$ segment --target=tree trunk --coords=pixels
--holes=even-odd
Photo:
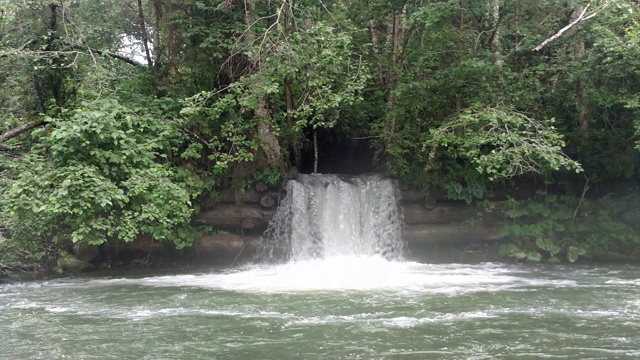
[[[53,67],[51,78],[51,90],[56,106],[61,107],[62,105],[62,89],[61,78],[59,72],[60,66],[58,57],[54,57],[52,65]],[[50,33],[46,49],[48,51],[56,51],[56,40],[58,39],[57,28],[57,11],[59,6],[54,3],[49,4],[50,12]]]
[[[313,173],[317,173],[318,167],[318,149],[317,134],[317,130],[314,130],[313,138],[314,144],[314,168]]]
[[[372,45],[372,50],[376,58],[377,67],[378,71],[378,82],[380,86],[385,86],[385,79],[382,64],[379,58],[380,52],[380,46],[376,27],[376,23],[374,19],[369,20],[370,29],[370,33]]]
[[[262,148],[265,153],[269,165],[278,164],[282,166],[280,145],[277,139],[273,134],[269,125],[270,117],[265,98],[261,98],[258,102],[258,107],[255,112],[255,114],[257,121],[258,132],[260,136],[260,143]]]
[[[294,105],[293,98],[293,78],[289,75],[285,77],[284,82],[286,113],[287,125],[290,130],[293,128],[294,124],[293,125],[294,120],[292,114],[293,109]],[[301,152],[296,146],[297,141],[293,136],[289,136],[289,141],[287,142],[290,153],[294,155],[294,161],[296,166],[301,167]]]
[[[277,138],[273,134],[270,126],[271,118],[265,97],[261,97],[258,101],[258,104],[254,114],[256,118],[258,133],[260,137],[260,144],[267,158],[268,165],[278,164],[283,175],[285,174],[286,168],[282,157],[281,148]],[[255,35],[251,27],[255,21],[255,0],[247,0],[245,3],[245,24],[247,28],[246,33],[246,39],[249,44],[253,44],[255,40]],[[250,58],[254,71],[261,72],[261,54],[257,52]]]
[[[395,87],[396,69],[397,59],[398,55],[397,52],[398,42],[399,20],[397,14],[390,14],[390,20],[387,26],[387,38],[386,45],[390,56],[390,60],[387,71],[387,82],[388,99],[389,101],[391,90]]]
[[[390,21],[387,27],[387,39],[386,43],[387,49],[390,55],[390,60],[387,73],[386,85],[387,97],[387,111],[390,117],[389,135],[387,143],[387,147],[394,136],[397,118],[394,92],[397,84],[397,71],[403,61],[401,54],[402,50],[400,45],[401,43],[400,39],[403,34],[403,27],[407,9],[406,4],[400,15],[394,14],[390,14]]]
[[[584,80],[578,80],[576,87],[578,102],[579,124],[578,135],[584,145],[588,145],[590,138],[590,123],[592,119],[592,114],[587,94],[587,90],[585,85]]]
[[[592,119],[592,115],[590,105],[588,100],[586,82],[584,78],[578,78],[576,85],[577,106],[579,127],[577,133],[583,145],[587,145],[589,143],[590,133],[590,123]],[[585,43],[583,38],[577,37],[575,44],[575,51],[577,60],[581,62],[585,55]],[[586,7],[581,5],[576,11],[578,18],[584,14]]]
[[[154,28],[153,37],[154,35],[153,41],[154,53],[153,70],[155,78],[159,81],[161,77],[162,57],[162,47],[160,34],[161,30],[161,20],[163,15],[162,6],[162,0],[152,0],[153,12],[153,24]]]
[[[539,51],[551,42],[563,35],[563,34],[574,26],[580,23],[580,22],[588,20],[596,16],[599,12],[599,10],[594,11],[590,14],[586,14],[591,4],[590,3],[585,6],[579,6],[577,13],[577,15],[572,22],[557,32],[557,33],[543,41],[542,43],[532,50],[535,52]]]
[[[41,113],[45,113],[46,110],[45,107],[44,99],[42,95],[42,90],[40,85],[36,77],[34,75],[32,78],[32,85],[36,103],[37,110]]]
[[[501,41],[499,28],[500,18],[500,7],[499,0],[493,0],[492,10],[493,24],[494,28],[493,31],[492,46],[494,49],[495,56],[495,60],[494,64],[499,67],[503,67],[503,60],[501,52]]]
[[[293,120],[291,114],[293,107],[293,91],[292,93],[293,79],[289,74],[284,80],[285,89],[286,113],[287,124],[290,129],[293,127]]]
[[[142,0],[137,0],[138,9],[138,13],[140,25],[143,37],[143,43],[145,51],[147,63],[150,70],[153,68],[153,62],[152,60],[148,42],[149,41],[148,37],[148,33],[146,27],[146,23],[143,10]]]
[[[163,36],[160,50],[164,52],[163,57],[164,63],[162,67],[162,74],[164,83],[170,86],[174,85],[180,81],[179,66],[180,66],[183,43],[182,30],[180,20],[183,12],[185,12],[189,2],[181,1],[165,1],[162,9],[163,23]]]
[[[18,135],[41,125],[45,124],[45,120],[43,119],[41,120],[36,120],[19,126],[10,130],[0,135],[0,142],[5,141]]]

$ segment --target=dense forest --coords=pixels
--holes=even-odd
[[[640,248],[640,195],[633,187],[640,170],[640,3],[628,0],[570,0],[534,1],[512,0],[264,0],[1,0],[0,11],[0,263],[6,268],[27,263],[53,264],[72,243],[99,245],[116,238],[127,243],[142,235],[182,248],[190,246],[199,230],[190,219],[198,210],[199,197],[229,188],[241,191],[259,181],[275,186],[294,171],[313,172],[328,162],[331,149],[356,140],[367,145],[371,170],[382,171],[426,193],[438,192],[453,200],[483,201],[499,190],[527,187],[542,190],[526,199],[508,197],[502,210],[508,217],[502,232],[513,241],[500,248],[503,255],[534,261],[572,261],[591,250],[633,253]]]

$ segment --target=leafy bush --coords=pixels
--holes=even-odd
[[[540,194],[538,198],[525,201],[517,201],[510,199],[507,203],[506,213],[510,220],[502,226],[501,235],[509,239],[510,243],[500,246],[500,255],[514,258],[518,260],[559,262],[562,258],[574,263],[579,257],[591,252],[605,251],[609,252],[630,253],[640,245],[640,210],[637,206],[640,195],[631,193],[625,196],[609,195],[596,200],[588,200],[577,197]]]
[[[562,169],[582,172],[580,164],[570,159],[563,153],[564,141],[553,125],[553,119],[542,121],[531,118],[509,107],[471,107],[435,129],[424,139],[422,152],[427,155],[426,171],[437,170],[441,173],[440,177],[452,178],[444,182],[450,198],[470,200],[483,195],[485,181],[493,181],[531,173],[548,173]]]
[[[44,257],[55,258],[58,249],[70,243],[102,244],[110,238],[116,238],[129,243],[143,233],[157,240],[168,241],[180,249],[190,243],[191,198],[197,195],[198,185],[187,170],[175,167],[169,160],[167,155],[171,148],[183,142],[175,123],[161,118],[159,109],[148,108],[143,111],[135,111],[126,108],[113,99],[94,102],[76,110],[63,110],[58,117],[48,118],[49,127],[33,132],[38,143],[27,156],[2,163],[5,168],[0,189],[4,195],[0,202],[0,222],[9,228],[11,239],[0,244],[0,250],[8,250],[19,245],[34,256],[25,256],[33,261]],[[37,244],[47,244],[44,255],[40,257]]]

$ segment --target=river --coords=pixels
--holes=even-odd
[[[402,216],[397,206],[399,193],[394,181],[375,174],[352,177],[332,175],[303,175],[288,183],[287,193],[263,238],[264,248],[254,265],[195,274],[120,278],[69,278],[0,286],[0,359],[278,359],[530,359],[547,358],[578,359],[640,358],[640,268],[620,266],[545,266],[494,264],[433,264],[408,261],[401,234]]]
[[[640,358],[640,268],[628,266],[537,266],[494,264],[427,264],[389,261],[376,257],[345,256],[327,259],[293,262],[281,265],[261,265],[208,273],[132,278],[70,278],[5,285],[0,288],[0,359],[441,359],[523,359],[546,358],[583,359]]]

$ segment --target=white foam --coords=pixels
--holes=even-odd
[[[192,287],[219,290],[254,293],[287,293],[317,291],[371,291],[392,292],[402,295],[427,293],[456,295],[461,293],[535,287],[576,286],[575,281],[528,278],[520,276],[507,267],[489,264],[479,265],[462,265],[458,264],[434,265],[411,262],[390,261],[377,256],[338,256],[322,259],[305,260],[276,265],[256,265],[237,270],[220,273],[193,275],[164,276],[133,279],[91,280],[83,286],[134,285],[161,287]]]
[[[640,279],[624,280],[618,279],[614,279],[616,280],[610,280],[606,281],[606,284],[609,285],[625,285],[640,286]]]

